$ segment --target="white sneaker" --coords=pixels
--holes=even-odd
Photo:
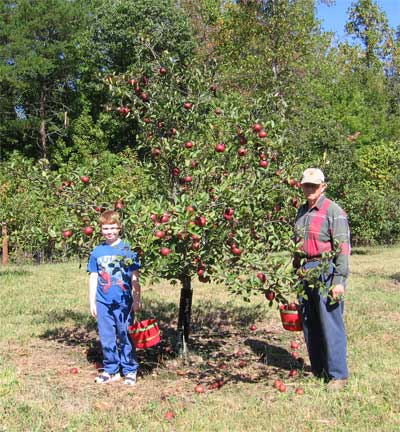
[[[120,373],[112,374],[110,374],[104,371],[95,378],[95,382],[99,384],[104,384],[117,381],[121,379],[121,377]]]
[[[124,378],[124,384],[129,385],[135,385],[137,380],[137,372],[133,372],[126,374]]]

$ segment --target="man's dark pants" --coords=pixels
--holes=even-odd
[[[317,376],[338,380],[348,378],[347,357],[347,341],[343,317],[344,305],[343,301],[334,303],[328,294],[332,284],[333,272],[332,264],[329,274],[323,275],[320,280],[324,282],[325,286],[325,290],[320,290],[309,287],[306,281],[304,281],[305,291],[308,298],[302,298],[301,301],[303,320],[303,330],[313,373]],[[304,264],[306,270],[316,266],[320,263],[315,261]]]

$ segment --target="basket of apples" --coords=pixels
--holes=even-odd
[[[293,302],[292,303],[279,305],[279,309],[283,328],[289,331],[302,331],[303,328],[302,323],[302,318],[301,314],[300,305]]]

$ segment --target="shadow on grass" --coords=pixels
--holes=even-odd
[[[265,308],[259,305],[237,306],[230,304],[215,304],[211,302],[203,302],[193,306],[189,347],[192,358],[197,358],[191,376],[199,380],[210,379],[223,370],[225,377],[231,381],[258,382],[266,378],[268,372],[248,373],[243,372],[246,365],[257,363],[284,369],[293,369],[293,360],[288,351],[272,344],[274,332],[263,332],[258,340],[256,337],[249,338],[249,324],[261,319],[265,314]],[[66,309],[61,311],[50,312],[40,317],[54,327],[41,335],[42,339],[55,341],[64,345],[86,347],[86,354],[88,362],[101,365],[102,353],[96,330],[98,323],[88,314]],[[176,303],[151,300],[145,300],[138,319],[156,318],[161,332],[161,343],[155,347],[145,350],[138,350],[138,355],[141,366],[141,374],[146,375],[158,368],[169,368],[166,361],[175,359],[173,351],[176,341],[178,308]],[[246,350],[238,354],[238,346],[245,346]],[[225,363],[229,364],[229,370],[219,369]]]
[[[371,251],[365,248],[355,247],[356,248],[352,248],[351,253],[353,255],[366,255],[371,254]]]
[[[392,280],[397,283],[400,283],[400,273],[396,273],[394,274],[389,276],[389,279]]]
[[[33,273],[29,271],[24,269],[3,269],[5,270],[0,270],[0,278],[3,277],[19,277],[26,276],[31,274]]]

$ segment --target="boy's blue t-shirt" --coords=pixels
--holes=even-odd
[[[132,294],[131,277],[133,271],[140,269],[140,265],[137,253],[132,251],[129,243],[122,241],[113,246],[104,243],[94,248],[89,258],[87,269],[89,273],[98,273],[98,279],[96,300],[107,304],[118,303],[129,304],[132,300]]]

